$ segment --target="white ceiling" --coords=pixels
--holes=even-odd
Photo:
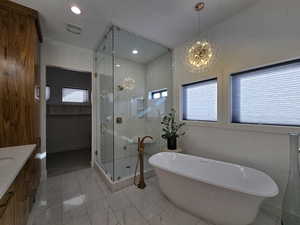
[[[110,24],[114,24],[120,27],[172,48],[194,37],[197,29],[197,15],[193,9],[194,5],[199,1],[196,0],[12,0],[40,11],[43,35],[48,38],[64,42],[85,48],[93,49],[102,37],[106,29]],[[201,12],[201,26],[203,30],[237,13],[258,0],[203,0],[206,4],[205,10]],[[82,35],[78,36],[70,33],[65,30],[65,24],[68,23],[78,25],[83,28]],[[82,10],[82,14],[78,16],[72,14],[69,8],[71,4],[77,4]]]
[[[143,38],[132,33],[126,31],[122,29],[114,28],[114,53],[117,58],[127,59],[139,63],[146,64],[157,58],[162,55],[166,54],[168,51],[168,49],[161,45],[155,42]],[[112,50],[112,37],[111,32],[105,37],[107,37],[101,44],[98,48],[98,52],[110,55]],[[131,51],[135,49],[138,50],[138,54],[134,55]]]

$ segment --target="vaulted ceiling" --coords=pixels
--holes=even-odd
[[[65,42],[77,46],[85,48],[93,49],[102,37],[106,29],[110,24],[114,24],[120,27],[166,46],[172,48],[192,38],[196,35],[198,17],[193,8],[198,1],[194,0],[14,0],[14,1],[35,9],[40,12],[43,33],[45,37],[56,40]],[[204,0],[206,5],[205,10],[201,12],[200,19],[201,30],[205,30],[255,3],[258,0]],[[65,28],[66,24],[73,24],[82,27],[82,31],[81,35],[77,35],[67,32]],[[69,10],[72,4],[78,5],[82,11],[82,15],[75,15]]]

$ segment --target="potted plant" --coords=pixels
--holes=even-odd
[[[177,138],[184,135],[186,133],[184,132],[180,132],[180,129],[186,124],[184,123],[177,122],[175,121],[176,111],[173,109],[171,109],[171,112],[167,115],[163,117],[161,122],[162,126],[162,132],[163,130],[162,138],[167,140],[167,143],[168,149],[173,150],[177,149]]]

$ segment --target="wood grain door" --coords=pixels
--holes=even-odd
[[[0,147],[7,146],[29,144],[36,143],[36,138],[37,134],[36,129],[39,118],[34,118],[37,116],[36,111],[36,103],[34,94],[37,56],[37,47],[38,39],[36,30],[35,21],[32,17],[21,13],[17,13],[10,11],[8,19],[8,31],[0,33],[8,33],[8,36],[6,35],[8,39],[7,58],[5,62],[5,66],[1,66],[0,72],[5,69],[5,73],[1,72],[0,85],[0,133]],[[3,19],[3,16],[0,17],[3,23],[7,24],[7,19]],[[5,40],[1,40],[3,43]]]
[[[14,191],[8,191],[0,201],[0,225],[16,225],[15,222],[15,196]]]
[[[1,215],[0,220],[0,225],[15,225],[15,220],[14,207],[14,203],[15,199],[13,198],[9,200],[9,201],[5,207],[4,213]]]
[[[26,193],[27,189],[25,187],[25,172],[23,168],[15,180],[16,188],[16,198],[15,217],[15,224],[18,225],[26,225],[26,213],[27,211],[26,206],[27,208],[26,202]]]
[[[0,40],[0,146],[1,146],[5,145],[6,141],[5,140],[6,135],[5,133],[9,126],[6,121],[8,120],[7,114],[5,113],[6,109],[5,108],[8,101],[8,96],[6,96],[8,84],[8,78],[7,80],[8,72],[8,45],[9,23],[9,12],[8,10],[4,8],[0,8],[0,27],[1,31]]]

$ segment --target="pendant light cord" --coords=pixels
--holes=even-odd
[[[197,15],[198,19],[198,23],[197,30],[198,28],[197,32],[199,36],[200,32],[200,13],[198,10],[197,14],[199,15]]]

